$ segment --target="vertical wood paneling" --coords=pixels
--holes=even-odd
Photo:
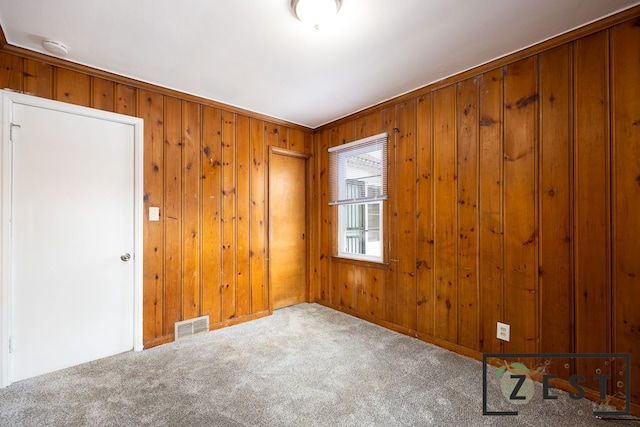
[[[329,184],[329,156],[327,151],[330,146],[330,131],[325,131],[320,134],[318,138],[318,153],[319,165],[318,163],[319,205],[320,216],[319,223],[319,249],[318,266],[319,270],[318,275],[320,298],[324,301],[331,302],[330,270],[331,239],[333,228],[330,217],[329,196],[328,192]]]
[[[267,136],[267,145],[270,146],[283,148],[287,148],[286,136],[280,135],[283,133],[283,129],[279,126],[271,123],[265,123],[265,127]],[[286,129],[284,131],[286,134]]]
[[[435,199],[434,208],[434,278],[435,292],[434,311],[435,321],[434,336],[455,343],[458,335],[457,264],[457,209],[456,132],[456,95],[455,86],[449,86],[434,92],[434,102],[433,127],[434,137],[434,195]]]
[[[386,222],[384,231],[384,237],[386,253],[386,260],[388,260],[388,268],[385,273],[384,292],[383,290],[384,302],[384,314],[383,319],[390,322],[395,322],[397,307],[396,301],[397,275],[397,267],[398,259],[396,234],[397,228],[397,206],[396,202],[397,192],[396,176],[397,172],[396,165],[396,111],[394,107],[389,107],[381,111],[381,116],[383,124],[383,131],[388,134],[388,141],[387,143],[388,155],[387,161],[388,197],[387,203],[383,204],[384,217]]]
[[[505,319],[511,326],[511,338],[507,348],[510,352],[532,353],[536,351],[537,287],[537,248],[536,185],[536,114],[538,96],[536,82],[536,65],[535,58],[529,58],[509,65],[506,69],[504,84],[504,98],[505,102],[504,123],[504,228],[505,247],[504,260]]]
[[[613,222],[613,257],[612,261],[613,275],[613,351],[631,354],[631,366],[625,368],[630,370],[632,402],[640,403],[640,312],[638,305],[640,298],[640,102],[640,54],[640,21],[632,21],[613,27],[611,35],[612,81],[612,131],[614,147],[611,171],[613,194],[612,202]],[[614,392],[624,392],[624,382],[620,385],[616,380]],[[618,364],[614,374],[614,378],[622,367]]]
[[[320,281],[319,277],[320,259],[320,228],[321,218],[320,195],[319,162],[320,153],[318,149],[318,136],[315,134],[306,134],[306,141],[308,152],[312,157],[309,159],[307,171],[308,177],[308,195],[309,202],[308,206],[309,228],[309,265],[308,269],[309,281],[309,302],[320,300]]]
[[[416,127],[416,100],[411,100],[396,106],[396,118],[399,131],[396,136],[397,145],[396,150],[396,172],[397,234],[394,238],[397,242],[397,307],[396,322],[400,325],[415,330],[417,314],[416,303],[416,174],[415,160],[416,156],[416,145],[415,141]]]
[[[416,267],[417,289],[417,330],[430,335],[434,335],[434,306],[435,296],[433,276],[433,246],[434,242],[433,219],[433,163],[432,94],[419,97],[417,105],[416,152],[416,172],[417,176],[416,193]]]
[[[115,95],[115,84],[112,82],[101,78],[93,77],[91,80],[91,107],[107,111],[114,111],[116,102]]]
[[[233,318],[263,312],[268,309],[268,288],[265,280],[267,267],[266,246],[266,173],[268,161],[265,150],[265,126],[271,131],[271,145],[311,154],[316,151],[312,132],[266,122],[176,97],[163,95],[131,84],[117,83],[104,76],[94,76],[0,51],[0,82],[4,87],[62,101],[144,118],[144,230],[143,340],[145,346],[154,346],[172,340],[174,322],[208,313],[213,329]],[[148,207],[160,207],[160,222],[148,222]],[[317,205],[318,186],[308,193],[307,203]],[[318,250],[316,233],[310,233],[312,247]],[[309,167],[309,182],[314,182],[316,170]],[[320,216],[308,221],[319,230]],[[223,113],[225,117],[223,144]],[[223,277],[227,286],[223,289]],[[225,160],[223,167],[223,145]]]
[[[138,114],[144,121],[144,209],[143,238],[144,244],[143,277],[143,341],[147,343],[164,335],[163,326],[164,293],[163,282],[163,236],[165,217],[164,209],[160,213],[160,219],[157,223],[148,221],[148,215],[149,207],[163,208],[164,170],[164,96],[144,90],[139,90],[138,95]]]
[[[477,267],[478,253],[478,83],[476,78],[463,81],[457,85],[457,134],[458,146],[457,150],[458,174],[458,289],[458,322],[459,326],[458,339],[458,344],[478,351],[479,331],[479,319],[478,300],[479,288]]]
[[[182,319],[182,196],[182,103],[179,99],[171,97],[165,97],[165,115],[164,119],[165,131],[164,164],[164,195],[163,199],[164,223],[164,313],[163,319],[164,335],[171,335],[174,331],[174,323]]]
[[[298,152],[303,153],[305,152],[305,134],[300,130],[294,129],[290,129],[289,134],[288,149]]]
[[[24,81],[23,86],[26,93],[45,98],[51,99],[53,95],[53,67],[50,65],[39,61],[28,59],[24,59]]]
[[[260,312],[268,309],[268,300],[265,267],[266,242],[265,191],[265,149],[264,126],[262,120],[250,119],[250,157],[251,201],[250,230],[251,234],[250,251],[251,297],[251,304],[252,312]]]
[[[573,351],[573,335],[571,329],[573,314],[572,308],[571,249],[572,234],[571,225],[571,133],[572,129],[571,102],[570,47],[565,45],[540,55],[540,107],[541,111],[540,138],[540,188],[539,278],[540,294],[539,298],[540,312],[540,352],[568,353]],[[550,369],[566,379],[572,373],[565,366],[570,360],[556,362]]]
[[[3,64],[0,68],[0,88],[5,89],[9,89],[17,91],[21,91],[23,87],[23,62],[21,58],[0,51],[0,64]]]
[[[610,307],[611,299],[610,268],[609,173],[610,146],[609,142],[607,68],[607,32],[600,32],[576,42],[574,50],[574,95],[575,109],[574,146],[575,248],[575,304],[576,352],[606,352],[610,347]],[[599,366],[594,361],[578,360],[577,372],[594,372]],[[592,387],[597,385],[589,380],[585,383]]]
[[[376,318],[382,318],[384,314],[384,307],[383,303],[384,299],[384,288],[385,274],[384,270],[375,268],[369,268],[364,271],[361,269],[361,279],[363,282],[362,286],[367,289],[367,303],[364,312],[369,315],[373,316]]]
[[[115,89],[116,97],[116,106],[115,108],[118,113],[132,116],[136,116],[136,89],[130,86],[121,84],[117,84]]]
[[[222,319],[227,320],[236,317],[236,233],[236,177],[235,173],[236,153],[236,115],[225,111],[222,116],[223,123],[222,134],[222,217],[223,224],[222,231]]]
[[[87,106],[91,106],[91,77],[85,74],[57,67],[55,75],[55,94],[54,99],[60,101],[78,105]]]
[[[503,342],[496,339],[496,322],[502,321],[503,305],[503,214],[502,199],[503,187],[502,162],[503,143],[502,139],[503,131],[502,107],[503,91],[502,68],[484,74],[480,77],[479,132],[480,157],[479,164],[480,222],[479,238],[480,314],[481,323],[480,352],[500,352]]]
[[[201,156],[202,184],[201,214],[202,222],[202,315],[210,315],[210,323],[216,323],[222,321],[222,284],[221,280],[222,258],[222,227],[223,223],[222,212],[222,113],[220,109],[204,106],[202,113],[202,152]]]
[[[201,151],[201,110],[200,105],[189,102],[183,102],[182,109],[182,189],[182,234],[181,238],[183,255],[182,260],[182,274],[183,278],[182,297],[182,318],[187,319],[198,317],[201,311],[200,248],[200,207],[201,191],[200,187],[201,179],[200,155]]]
[[[250,194],[250,147],[249,118],[243,115],[237,115],[236,139],[237,143],[236,166],[236,249],[237,269],[236,273],[237,299],[237,316],[243,316],[249,314],[251,297],[250,278],[250,261],[249,257],[250,247]]]
[[[466,238],[472,222],[472,184],[476,181],[479,222],[477,256],[480,293],[477,314],[480,320],[477,348],[484,353],[508,349],[495,339],[496,320],[512,322],[512,350],[631,352],[633,384],[640,382],[638,298],[639,238],[637,215],[640,186],[638,93],[639,27],[636,19],[508,66],[505,96],[501,69],[479,74],[476,119],[472,107],[472,84],[467,81],[451,86],[424,95],[415,102],[415,185],[415,217],[416,329],[431,337],[474,349],[470,322],[474,311],[466,303],[466,269],[474,253]],[[261,218],[266,218],[266,144],[313,154],[311,209],[312,290],[322,301],[337,303],[340,296],[352,301],[355,310],[381,320],[412,325],[403,318],[400,264],[408,260],[402,255],[402,213],[410,212],[398,193],[406,147],[392,129],[403,130],[401,106],[391,104],[344,122],[340,129],[328,127],[315,134],[251,119],[246,133],[241,117],[225,110],[206,107],[108,80],[0,51],[0,86],[68,102],[135,115],[145,118],[145,218],[148,206],[161,206],[161,221],[144,223],[144,342],[153,345],[171,339],[174,321],[182,320],[190,290],[183,283],[190,257],[201,257],[201,314],[210,314],[214,324],[237,316],[238,272],[244,269],[250,273],[250,313],[259,311],[261,288],[264,307],[268,304],[267,289],[258,278],[268,262],[254,255],[267,245]],[[332,261],[335,210],[327,206],[327,147],[342,140],[344,129],[350,129],[352,140],[387,130],[390,137],[390,199],[386,204],[385,256],[389,266],[372,267]],[[186,130],[191,108],[201,108],[202,119],[196,132],[201,132],[201,196],[195,215],[202,225],[200,246],[192,249],[183,241],[189,220],[184,215],[190,208],[187,190],[193,182],[183,168],[188,155]],[[448,272],[458,282],[451,305],[458,311],[453,319],[445,316],[441,282],[435,295],[432,279]],[[236,219],[248,199],[249,268],[239,252],[236,237],[246,236]],[[477,174],[473,173],[473,120],[477,120]],[[247,171],[241,168],[243,144],[249,144]],[[247,195],[235,187],[248,170]],[[349,288],[339,293],[337,277],[342,277]],[[442,183],[437,176],[453,172],[453,180]],[[584,363],[575,370],[589,372],[595,368]],[[640,404],[639,392],[632,388],[633,400]],[[532,297],[531,308],[519,296]],[[442,258],[453,242],[452,256]],[[452,227],[455,233],[449,241],[446,231]],[[534,155],[518,156],[532,147]],[[538,82],[539,98],[531,99]],[[527,274],[518,278],[525,265]]]
[[[334,284],[338,285],[337,288],[332,289],[332,296],[338,299],[334,302],[349,309],[353,309],[355,305],[354,300],[354,287],[352,271],[349,271],[346,277],[343,275],[347,269],[347,266],[342,265],[339,273],[339,282],[337,283],[332,282],[332,286]],[[351,142],[355,140],[355,129],[353,124],[351,122],[337,127],[332,136],[332,146],[340,145]],[[336,216],[335,223],[337,227],[338,224],[338,220]],[[337,213],[337,208],[333,211]]]

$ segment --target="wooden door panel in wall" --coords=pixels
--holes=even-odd
[[[305,174],[305,158],[272,153],[270,157],[269,174],[269,211],[270,243],[269,266],[273,308],[275,309],[302,302],[306,300],[306,262],[307,258],[306,243]]]

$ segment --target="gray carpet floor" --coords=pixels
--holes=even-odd
[[[301,304],[276,311],[272,316],[139,352],[129,352],[16,383],[0,391],[0,425],[5,426],[296,426],[559,426],[638,426],[637,422],[603,421],[593,418],[591,401],[571,401],[559,391],[560,398],[552,403],[520,405],[518,417],[482,416],[482,363],[315,304]],[[490,395],[489,402],[500,402],[499,397]],[[491,409],[501,409],[500,403],[492,404]]]

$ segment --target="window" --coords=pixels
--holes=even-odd
[[[384,133],[329,149],[330,161],[330,205],[337,205],[338,213],[338,256],[379,262],[383,262],[383,202],[387,197],[386,185],[387,149],[387,134]]]

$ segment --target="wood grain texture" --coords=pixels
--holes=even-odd
[[[268,303],[267,284],[265,271],[266,265],[265,261],[266,249],[266,219],[265,215],[266,209],[265,184],[264,180],[265,172],[265,149],[264,126],[262,120],[250,119],[250,172],[251,186],[250,191],[251,195],[250,212],[250,247],[251,307],[251,312],[260,312],[268,309]]]
[[[115,84],[110,81],[94,77],[91,78],[91,107],[106,111],[114,111],[116,102],[115,91]]]
[[[189,319],[200,316],[201,310],[201,279],[200,274],[201,270],[200,257],[201,236],[200,232],[201,228],[199,211],[201,202],[201,169],[200,165],[201,145],[201,110],[200,105],[189,102],[183,102],[182,107],[182,198],[181,202],[183,215],[181,237],[183,255],[182,260],[182,319]]]
[[[223,112],[222,117],[222,221],[222,315],[223,321],[237,317],[236,312],[237,308],[236,293],[236,258],[237,254],[236,243],[236,172],[235,168],[236,158],[236,145],[234,144],[236,136],[236,114]]]
[[[223,223],[222,210],[222,110],[206,106],[202,109],[202,143],[201,164],[202,186],[201,210],[202,226],[202,247],[201,251],[202,263],[201,271],[202,287],[202,315],[210,315],[210,323],[214,324],[222,321],[222,279],[221,275],[222,265],[222,227]]]
[[[433,223],[433,188],[434,184],[433,173],[433,132],[432,123],[433,117],[432,94],[420,97],[417,102],[416,149],[416,173],[417,177],[416,190],[416,268],[417,290],[417,331],[430,335],[434,335],[434,320],[435,294],[433,272],[434,261],[433,256],[434,234]]]
[[[351,309],[320,292],[320,302],[401,331],[444,346],[471,352],[631,352],[633,369],[640,369],[637,311],[632,302],[637,301],[638,240],[637,197],[639,174],[637,134],[640,127],[638,84],[638,18],[628,21],[531,56],[498,61],[500,68],[485,67],[481,74],[442,84],[387,102],[322,127],[317,134],[317,143],[338,142],[342,128],[355,126],[357,136],[364,135],[363,128],[389,131],[389,199],[385,206],[387,263],[376,268],[353,261],[331,258],[317,279],[337,283],[343,299],[354,292],[356,305]],[[407,326],[405,289],[400,264],[405,262],[407,225],[403,216],[413,208],[416,214],[412,232],[415,240],[416,326]],[[336,239],[332,213],[319,196],[319,247],[331,248]],[[360,300],[370,292],[373,271],[384,275],[382,313],[372,314]],[[566,379],[570,373],[583,372],[588,376],[602,365],[556,360],[548,369]],[[407,133],[415,134],[415,184],[408,183],[406,163],[409,149],[398,141]],[[499,320],[511,324],[511,342],[496,339],[496,324]],[[408,101],[416,100],[415,122],[408,125],[403,115]],[[327,157],[317,160],[317,173],[326,173]],[[319,195],[327,190],[325,180],[318,185]],[[620,392],[617,382],[608,392]],[[640,398],[634,394],[636,408]]]
[[[537,130],[536,113],[538,105],[538,96],[536,78],[537,69],[536,58],[529,58],[509,65],[505,68],[504,89],[504,181],[504,298],[505,302],[504,320],[511,326],[513,333],[506,349],[511,352],[532,353],[536,351],[537,305],[537,248],[538,238],[537,211],[537,189],[536,158]]]
[[[132,116],[136,116],[136,88],[125,85],[119,84],[115,86],[115,111],[121,114]],[[106,92],[108,95],[108,89]],[[193,105],[198,105],[196,104],[190,104]]]
[[[22,58],[2,52],[0,52],[0,62],[2,65],[0,68],[0,88],[21,91],[23,88],[23,78],[24,74],[23,69],[23,62]],[[33,80],[31,80],[31,84],[33,84]]]
[[[539,262],[540,348],[541,352],[569,353],[573,351],[573,332],[570,326],[573,320],[572,257],[572,245],[573,237],[571,217],[572,192],[571,171],[572,110],[571,89],[571,50],[568,44],[543,53],[540,57],[540,136],[539,197],[540,203]],[[550,368],[551,372],[558,374],[566,380],[571,373],[569,360],[557,360]]]
[[[330,146],[330,132],[326,131],[317,136],[318,157],[317,170],[318,181],[319,209],[320,218],[318,219],[319,229],[319,240],[317,244],[319,248],[318,261],[318,293],[321,300],[331,302],[331,297],[330,268],[331,246],[333,227],[331,220],[330,211],[332,208],[328,205],[329,201],[329,156],[327,151]]]
[[[164,150],[164,193],[162,210],[164,214],[164,273],[164,294],[163,335],[172,335],[174,331],[174,323],[183,319],[182,312],[182,205],[182,101],[175,98],[165,97],[164,120],[165,131]]]
[[[164,336],[163,324],[164,294],[164,287],[163,259],[164,247],[163,242],[165,214],[164,210],[161,211],[160,220],[156,222],[148,221],[148,215],[149,207],[162,207],[164,198],[164,133],[164,97],[155,93],[142,90],[138,92],[139,115],[144,121],[144,210],[143,237],[145,253],[143,264],[143,341],[146,343]]]
[[[49,99],[51,99],[53,95],[53,67],[46,63],[29,59],[24,59],[24,75],[23,84],[25,93]]]
[[[640,399],[640,316],[638,305],[640,301],[640,220],[638,214],[640,210],[640,82],[638,78],[640,67],[640,25],[632,21],[615,26],[611,31],[612,109],[612,133],[613,139],[611,175],[612,179],[613,245],[612,259],[613,339],[613,351],[631,354],[631,366],[625,368],[630,370],[632,401],[638,403]],[[613,392],[624,392],[624,383],[615,382]],[[617,377],[624,367],[617,364],[613,375]]]
[[[396,322],[400,325],[415,330],[417,321],[416,268],[416,112],[416,100],[411,100],[396,106],[396,118],[399,131],[396,135],[396,185],[396,191],[397,235],[395,239],[398,243],[397,248],[397,306]]]
[[[503,176],[503,103],[503,87],[502,68],[485,74],[480,77],[479,110],[479,185],[480,207],[479,241],[480,317],[481,321],[479,346],[481,352],[501,352],[504,342],[496,339],[496,322],[503,321],[504,292],[503,273],[503,209],[502,198],[504,185]]]
[[[434,92],[433,137],[434,149],[433,155],[434,161],[434,268],[434,281],[435,291],[434,312],[435,322],[434,335],[438,338],[457,343],[458,331],[458,285],[457,270],[458,266],[457,247],[457,218],[458,212],[457,193],[456,128],[456,95],[455,86],[450,86]]]
[[[250,141],[249,118],[245,116],[237,116],[237,132],[236,139],[245,142],[237,145],[236,166],[236,210],[236,262],[237,316],[244,316],[250,313],[251,291],[250,278],[250,223],[251,219],[250,210],[251,195],[250,190]]]
[[[83,106],[91,106],[91,78],[90,76],[62,68],[57,68],[55,74],[54,85],[55,89],[54,96],[55,100]]]
[[[478,169],[478,78],[463,81],[457,85],[457,172],[458,234],[458,321],[459,327],[458,344],[478,351],[479,335],[479,312],[478,308],[479,292],[478,267],[478,230],[479,226]]]
[[[273,309],[276,309],[305,301],[307,293],[306,209],[306,192],[305,188],[306,162],[304,158],[271,152],[270,157],[269,186],[270,277]]]
[[[575,235],[575,333],[576,339],[575,348],[576,352],[607,352],[611,347],[611,321],[610,222],[609,218],[610,196],[610,163],[608,68],[608,32],[601,32],[577,41],[574,47],[574,101],[575,105],[574,128],[574,192],[575,202],[574,213]],[[599,368],[608,373],[594,361],[580,360],[575,368],[580,372],[593,372]],[[586,384],[594,388],[596,382],[587,380]]]

